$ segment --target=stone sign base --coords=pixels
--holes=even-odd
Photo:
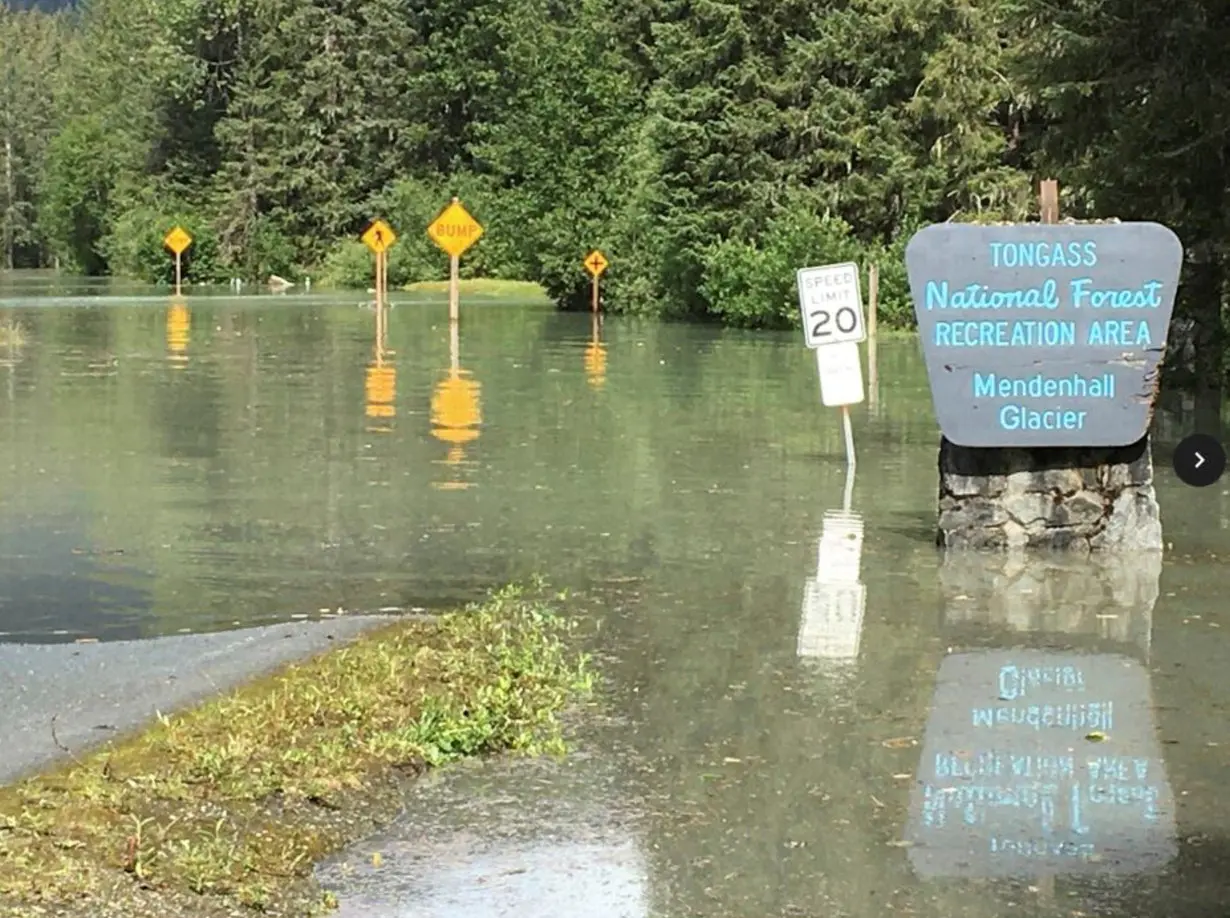
[[[942,438],[939,454],[939,520],[936,541],[940,547],[963,549],[1043,548],[1073,550],[1163,550],[1159,507],[1155,496],[1150,444],[1147,436],[1132,446],[1117,448],[1064,448],[1000,449],[960,447]]]

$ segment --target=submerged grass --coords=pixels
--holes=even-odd
[[[547,300],[546,290],[537,283],[525,281],[484,278],[459,280],[459,292],[464,295],[481,295],[530,300]],[[448,293],[448,281],[425,281],[408,284],[404,289],[409,292],[428,293]]]
[[[564,747],[557,716],[571,700],[591,691],[588,660],[569,647],[570,624],[546,602],[514,586],[494,593],[485,601],[432,622],[399,623],[368,633],[339,649],[295,665],[187,712],[164,718],[143,734],[116,742],[56,771],[0,789],[0,908],[7,902],[17,915],[78,914],[222,915],[244,910],[301,916],[327,909],[329,898],[311,883],[312,863],[372,830],[370,816],[387,817],[402,778],[453,760],[494,752],[561,753]]]

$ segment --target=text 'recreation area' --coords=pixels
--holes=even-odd
[[[906,263],[937,418],[944,436],[956,445],[971,447],[1120,447],[1139,441],[1147,431],[1154,394],[1154,377],[1165,347],[1183,255],[1181,243],[1172,231],[1156,223],[982,226],[938,223],[915,234],[906,249]]]

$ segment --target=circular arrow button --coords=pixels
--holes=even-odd
[[[1225,471],[1227,459],[1223,446],[1214,437],[1204,434],[1194,434],[1185,438],[1176,446],[1173,457],[1173,466],[1177,476],[1187,485],[1195,487],[1205,487],[1216,483]]]

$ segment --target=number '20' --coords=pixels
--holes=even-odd
[[[811,318],[814,324],[810,335],[815,338],[824,337],[834,334],[831,325],[835,325],[837,330],[844,334],[852,333],[858,326],[858,316],[856,310],[849,306],[842,306],[834,312],[824,310],[812,313]]]

